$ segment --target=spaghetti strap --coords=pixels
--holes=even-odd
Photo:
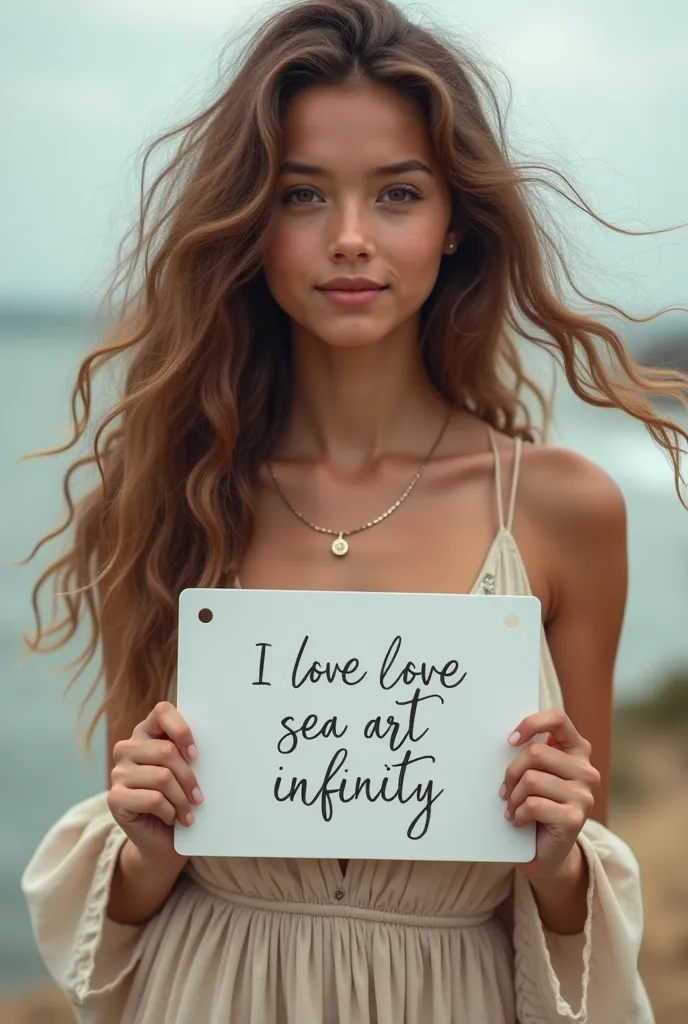
[[[520,460],[522,448],[522,437],[515,437],[514,458],[511,489],[509,505],[508,517],[506,525],[506,530],[510,533],[512,528],[520,467]]]
[[[500,532],[505,530],[501,478],[501,465],[499,453],[492,428],[488,425],[487,430],[494,457],[494,469],[496,497]]]
[[[498,449],[492,428],[488,425],[487,430],[494,457],[494,469],[496,497],[500,532],[511,532],[513,521],[520,466],[520,461],[522,446],[522,440],[519,436],[514,439],[514,459],[507,522],[504,518],[504,507],[501,478],[501,462]]]

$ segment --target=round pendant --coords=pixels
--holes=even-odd
[[[340,535],[332,542],[331,549],[336,556],[341,557],[347,554],[349,547],[348,542]]]

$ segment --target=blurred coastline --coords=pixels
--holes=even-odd
[[[29,588],[41,567],[58,552],[49,549],[27,567],[12,567],[62,515],[61,476],[67,461],[62,457],[16,464],[20,454],[64,442],[69,421],[69,397],[77,365],[93,341],[93,311],[80,309],[24,308],[0,309],[1,472],[6,483],[5,528],[0,534],[0,654],[5,686],[4,716],[0,721],[0,768],[14,781],[2,799],[4,823],[0,843],[0,1024],[61,1024],[72,1019],[58,994],[42,980],[46,977],[34,947],[19,882],[20,873],[44,832],[70,805],[105,787],[103,737],[98,734],[91,759],[81,757],[73,734],[78,694],[62,701],[63,680],[51,671],[70,657],[75,646],[58,658],[33,659],[20,667],[22,629],[31,628]],[[577,449],[604,467],[618,482],[626,498],[629,517],[630,595],[617,669],[617,697],[611,827],[629,842],[641,864],[647,901],[642,968],[660,1024],[685,1023],[688,1004],[688,875],[684,868],[688,843],[688,644],[684,635],[688,613],[688,515],[676,497],[671,468],[640,426],[618,413],[586,407],[559,386],[552,441]],[[661,362],[673,358],[664,347]],[[21,762],[22,773],[11,770]]]

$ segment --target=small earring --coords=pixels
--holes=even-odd
[[[455,247],[455,243],[450,241],[449,246],[450,251],[453,251]]]

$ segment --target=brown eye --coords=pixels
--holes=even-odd
[[[316,195],[315,191],[312,188],[300,186],[290,190],[283,196],[283,202],[288,205],[292,205],[296,206],[301,205],[312,205],[312,203],[306,202],[291,202],[295,196],[312,196]]]
[[[412,186],[408,185],[395,185],[385,189],[385,194],[399,193],[402,197],[401,201],[393,200],[391,205],[404,205],[411,201],[419,200],[421,197],[419,190]]]

